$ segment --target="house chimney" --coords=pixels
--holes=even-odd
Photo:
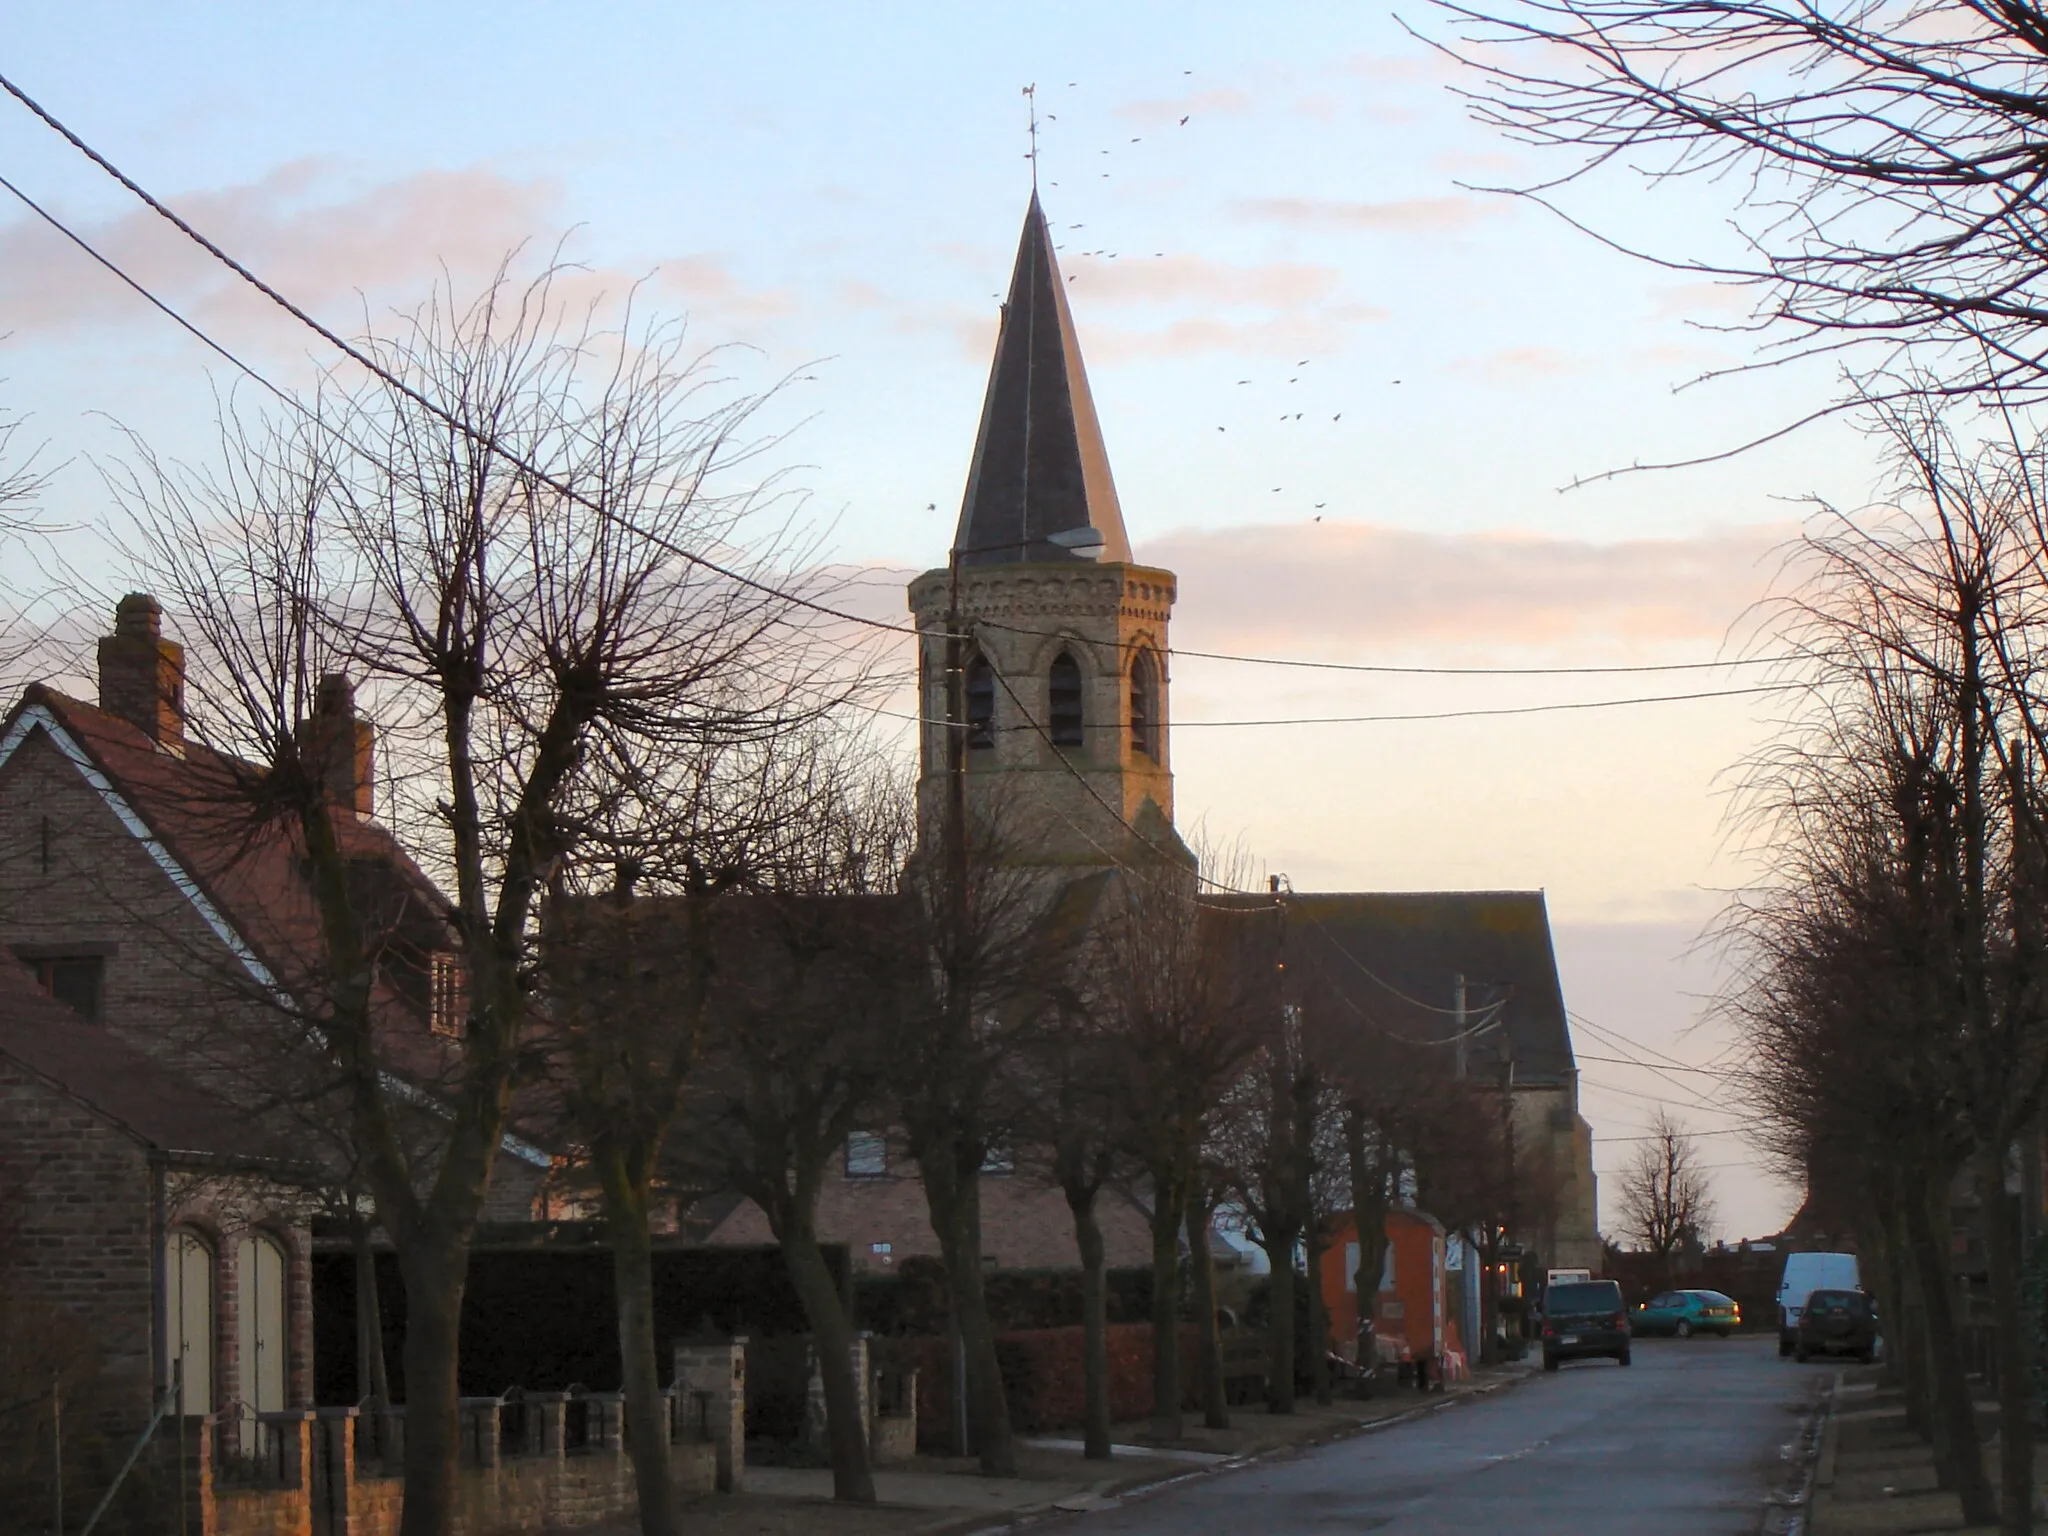
[[[374,805],[374,728],[356,715],[352,681],[343,673],[322,676],[316,690],[314,716],[299,726],[299,746],[310,767],[320,776],[331,802],[350,808],[360,817],[372,816]]]
[[[158,744],[173,745],[182,740],[185,665],[182,647],[161,637],[161,607],[155,599],[147,594],[131,593],[121,599],[116,609],[114,634],[99,639],[100,709],[133,723]]]

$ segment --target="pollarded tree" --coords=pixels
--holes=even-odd
[[[144,450],[115,487],[138,530],[142,565],[190,641],[190,730],[223,764],[219,817],[289,843],[313,895],[313,952],[301,954],[269,1054],[325,1083],[399,1263],[408,1298],[404,1536],[440,1536],[454,1516],[458,1324],[469,1250],[521,1087],[540,1057],[534,969],[542,892],[585,832],[580,818],[618,762],[783,731],[801,613],[775,585],[773,555],[740,555],[762,494],[720,495],[721,472],[744,458],[753,399],[724,393],[682,354],[680,332],[633,323],[609,332],[569,317],[547,274],[523,287],[502,272],[473,303],[445,291],[362,346],[378,368],[365,384],[335,375],[301,409],[263,424],[223,421],[223,463],[209,474],[159,463]],[[460,1042],[423,1052],[396,1027],[377,911],[366,910],[361,829],[356,807],[331,793],[336,757],[355,743],[320,726],[324,678],[345,672],[376,702],[394,815],[411,850],[452,899],[420,897],[446,955],[444,993]]]

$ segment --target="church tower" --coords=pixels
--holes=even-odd
[[[964,773],[969,814],[996,815],[1023,862],[1076,868],[1120,863],[1132,852],[1132,834],[1188,858],[1174,831],[1169,735],[1168,621],[1176,589],[1172,573],[1134,564],[1049,229],[1034,190],[1024,223],[949,564],[915,578],[908,593],[920,638],[921,733],[920,820],[933,847],[948,792],[949,614],[957,613],[964,680]]]

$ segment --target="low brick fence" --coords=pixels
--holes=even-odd
[[[185,1424],[186,1484],[194,1498],[199,1536],[395,1536],[401,1518],[405,1409],[369,1407],[304,1410],[254,1415],[235,1407]],[[591,1524],[629,1513],[637,1507],[631,1459],[623,1447],[624,1407],[621,1394],[516,1393],[462,1401],[461,1452],[452,1536],[504,1536]],[[708,1493],[718,1484],[718,1448],[681,1392],[667,1394],[672,1475],[679,1492]]]
[[[1027,1433],[1079,1428],[1085,1420],[1083,1328],[1077,1326],[1007,1332],[996,1335],[997,1354],[1014,1429]],[[948,1448],[954,1427],[953,1385],[956,1367],[950,1337],[918,1337],[876,1341],[876,1354],[895,1368],[916,1371],[919,1442],[928,1451]],[[1149,1323],[1109,1324],[1106,1345],[1111,1419],[1130,1420],[1146,1417],[1152,1408],[1153,1330]],[[1263,1383],[1266,1336],[1250,1331],[1237,1331],[1223,1336],[1227,1377],[1236,1361],[1237,1373]],[[1193,1325],[1184,1325],[1179,1333],[1184,1408],[1200,1405],[1199,1338]]]

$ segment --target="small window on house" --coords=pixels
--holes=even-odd
[[[1084,738],[1084,709],[1081,670],[1071,654],[1062,651],[1052,664],[1049,676],[1049,728],[1053,745],[1064,748],[1082,746]]]
[[[442,950],[432,955],[430,981],[430,1028],[434,1034],[461,1039],[465,1033],[466,995],[459,956]]]
[[[871,1132],[854,1132],[848,1136],[845,1151],[845,1171],[848,1178],[879,1177],[887,1174],[886,1140],[882,1134]]]
[[[1140,651],[1133,660],[1130,673],[1129,706],[1131,745],[1136,752],[1158,760],[1159,689],[1157,664],[1149,651]]]
[[[995,683],[993,672],[984,656],[975,655],[968,664],[965,682],[965,699],[967,722],[967,746],[971,749],[985,749],[994,747]]]
[[[28,962],[43,990],[86,1019],[97,1021],[101,1013],[104,957],[99,955],[41,957]]]

